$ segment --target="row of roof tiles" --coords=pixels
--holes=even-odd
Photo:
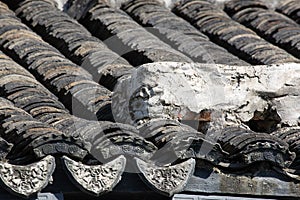
[[[290,167],[292,173],[298,173],[298,129],[289,129],[278,131],[272,135],[234,127],[225,128],[216,144],[206,140],[205,135],[175,120],[151,120],[137,127],[114,122],[111,110],[111,93],[119,78],[130,73],[136,67],[144,63],[166,61],[216,63],[238,65],[261,64],[277,64],[289,62],[298,63],[296,35],[298,28],[295,11],[290,11],[293,1],[280,4],[277,10],[293,19],[289,19],[278,12],[268,10],[262,1],[229,1],[223,11],[206,1],[196,0],[179,1],[172,10],[167,9],[160,1],[136,0],[127,2],[120,8],[113,8],[101,1],[96,3],[77,21],[55,7],[55,2],[48,0],[27,0],[19,2],[3,1],[16,10],[10,10],[4,3],[0,3],[0,48],[4,53],[0,53],[1,136],[5,142],[2,160],[10,163],[9,168],[16,169],[21,165],[26,168],[26,164],[36,161],[48,155],[66,155],[85,163],[85,168],[89,168],[91,163],[105,163],[121,154],[129,158],[138,157],[137,164],[145,179],[153,185],[156,189],[169,195],[182,190],[193,170],[195,164],[191,159],[179,167],[187,169],[178,185],[168,188],[157,185],[148,169],[171,170],[163,164],[175,164],[191,158],[204,160],[221,168],[238,169],[248,167],[251,163],[268,162],[281,168]],[[125,163],[123,157],[114,160],[115,166],[108,174],[119,172],[112,177],[110,186],[95,192],[96,196],[113,188],[123,171]],[[74,169],[82,165],[64,158],[69,170],[79,185],[90,192],[94,186],[83,184]],[[17,193],[27,196],[45,187],[45,179],[38,187],[26,192],[16,189],[18,185],[10,185],[3,176],[1,180]],[[156,150],[168,145],[173,148],[167,150],[175,153],[175,160],[160,157]],[[200,148],[204,143],[215,147],[206,155],[201,155]],[[49,178],[49,174],[53,173],[53,160],[50,159],[51,167],[44,178]],[[276,30],[268,25],[273,19],[277,25]],[[182,152],[182,148],[191,149],[191,154]],[[184,141],[193,141],[190,147],[186,147]],[[160,166],[148,165],[145,161],[162,165]]]

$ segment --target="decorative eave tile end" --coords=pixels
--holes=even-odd
[[[164,167],[157,166],[151,163],[147,163],[135,157],[137,165],[139,170],[143,176],[143,180],[153,188],[164,195],[171,196],[175,194],[183,191],[190,178],[193,174],[195,169],[195,163],[196,163],[194,159],[190,159],[179,164],[174,165],[170,166],[162,166]]]
[[[80,163],[82,162],[77,162],[65,156],[64,155],[62,159],[66,170],[71,179],[79,189],[92,194],[98,196],[104,193],[111,191],[121,179],[121,175],[123,174],[126,164],[126,158],[121,155],[115,159],[105,164],[101,165],[93,165],[91,166]]]
[[[55,162],[55,158],[52,156],[47,156],[40,161],[32,164],[22,166],[14,165],[10,164],[6,162],[0,161],[0,176],[2,183],[6,186],[5,188],[9,191],[13,193],[23,197],[27,197],[41,191],[44,187],[45,188],[52,179],[52,175],[56,167]]]

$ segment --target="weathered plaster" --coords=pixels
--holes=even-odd
[[[276,109],[280,117],[282,122],[291,126],[295,126],[299,124],[300,110],[299,88],[300,84],[300,65],[291,63],[289,64],[266,66],[237,66],[217,65],[193,63],[185,63],[166,62],[162,63],[155,63],[142,65],[130,75],[120,80],[114,92],[113,99],[114,117],[119,122],[134,124],[142,123],[144,120],[156,118],[169,118],[179,120],[203,120],[211,121],[218,120],[227,125],[233,124],[239,125],[252,119],[256,111],[262,112],[268,109]],[[207,120],[200,114],[209,109],[210,115]]]

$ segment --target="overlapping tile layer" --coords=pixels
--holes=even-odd
[[[295,106],[294,112],[285,102],[298,102],[299,93],[293,89],[300,84],[298,71],[300,59],[300,2],[296,0],[283,0],[271,6],[263,1],[251,0],[229,0],[221,7],[207,0],[177,0],[171,6],[160,0],[130,0],[117,4],[113,1],[103,0],[70,1],[60,9],[58,0],[1,0],[0,6],[0,179],[9,192],[26,197],[33,195],[46,187],[55,169],[55,157],[60,159],[72,181],[82,190],[96,196],[111,191],[121,180],[122,173],[132,166],[152,189],[167,196],[182,192],[192,177],[198,177],[194,171],[204,166],[229,176],[234,175],[256,176],[261,171],[268,170],[279,174],[292,184],[300,179],[300,129],[294,117],[300,117],[299,106]],[[220,109],[220,102],[216,108],[210,105],[196,112],[194,108],[208,99],[205,88],[210,83],[213,91],[222,85],[225,91],[239,91],[252,81],[266,89],[260,92],[247,86],[248,98],[264,104],[266,110],[248,110],[252,118],[244,121],[228,117],[223,121],[214,114],[224,110],[224,114],[231,112],[241,116],[248,111],[243,110],[256,103],[247,102],[234,111]],[[287,62],[295,74],[280,82],[285,86],[279,89],[275,87],[274,73],[264,72],[264,78],[260,78],[264,65],[272,65],[269,69],[284,67]],[[188,98],[191,94],[204,96],[194,101]],[[187,84],[188,93],[179,89]],[[221,84],[222,80],[229,81],[232,77],[231,83]],[[262,65],[255,69],[250,65]],[[222,64],[220,68],[213,68],[218,64]],[[272,79],[272,83],[263,82]],[[280,110],[276,112],[276,105]]]

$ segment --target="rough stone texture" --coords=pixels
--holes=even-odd
[[[146,120],[156,118],[168,118],[180,120],[218,121],[222,125],[239,125],[250,120],[259,113],[263,113],[271,110],[276,110],[281,119],[281,123],[291,126],[297,126],[299,122],[300,112],[299,86],[300,82],[300,65],[291,63],[289,64],[265,66],[236,66],[178,63],[167,62],[163,63],[146,64],[140,67],[135,71],[129,77],[121,79],[114,92],[113,99],[114,117],[119,122],[134,124],[138,124]],[[262,115],[258,120],[264,120]]]

